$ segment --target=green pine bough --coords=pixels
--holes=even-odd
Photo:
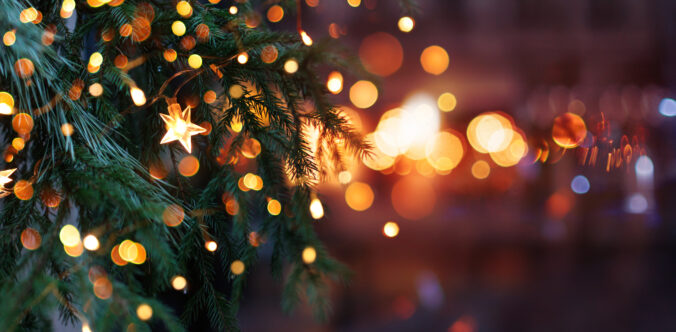
[[[215,5],[190,0],[190,16],[179,16],[175,1],[139,0],[120,1],[20,0],[0,2],[0,92],[0,114],[0,127],[4,149],[2,170],[14,170],[0,200],[0,326],[3,331],[50,330],[52,314],[57,310],[64,324],[83,325],[94,331],[161,328],[180,332],[204,317],[211,330],[238,330],[236,315],[246,278],[259,258],[259,245],[272,247],[269,262],[273,274],[283,282],[283,309],[289,311],[305,298],[321,318],[328,312],[327,280],[343,280],[347,269],[330,257],[312,228],[315,221],[307,208],[316,196],[312,185],[332,170],[339,169],[345,154],[363,155],[369,149],[330,100],[318,72],[324,68],[362,72],[357,60],[327,40],[307,47],[298,34],[272,31],[262,21],[253,29],[251,25],[264,2],[239,1]],[[201,135],[187,136],[201,171],[193,177],[179,175],[182,162],[189,154],[180,142],[159,143],[168,130],[185,131],[177,124],[167,129],[161,115],[178,102],[181,110],[192,105],[187,121],[206,129]],[[185,299],[185,304],[172,307],[157,299],[170,292]],[[319,139],[311,142],[303,130],[307,124],[320,128]],[[178,275],[188,282],[185,290],[173,290],[172,283]],[[242,156],[254,138],[258,144],[251,160]],[[171,29],[175,21],[183,22],[186,33],[180,37]],[[255,174],[253,185],[241,189],[244,173]],[[265,208],[271,199],[280,203],[281,209],[272,213]],[[296,2],[281,1],[288,13],[294,13]],[[305,249],[312,248],[317,257],[303,259]],[[290,59],[298,64],[297,72],[284,67]],[[151,175],[154,166],[162,173]]]

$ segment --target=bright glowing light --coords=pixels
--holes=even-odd
[[[178,14],[183,17],[190,17],[192,14],[193,10],[189,2],[185,1],[179,1],[176,6],[176,9]]]
[[[412,31],[415,25],[415,24],[414,20],[410,17],[408,16],[404,16],[399,19],[398,24],[398,28],[403,32],[408,32]]]
[[[152,307],[151,307],[147,304],[143,304],[139,305],[136,312],[139,319],[143,321],[146,321],[152,318],[153,312]]]
[[[3,41],[4,45],[8,46],[12,46],[15,43],[16,39],[15,31],[13,30],[12,30],[5,32],[5,34],[3,36]]]
[[[356,211],[363,211],[369,208],[372,204],[374,200],[374,195],[373,191],[369,185],[365,183],[359,182],[352,182],[347,188],[345,192],[345,200],[349,207]]]
[[[663,98],[659,105],[659,112],[664,116],[671,117],[676,116],[676,100],[669,98]]]
[[[236,15],[238,12],[238,8],[235,6],[231,6],[229,9],[229,13],[232,15]]]
[[[309,208],[312,218],[317,220],[322,218],[324,215],[324,210],[323,206],[321,202],[318,198],[314,198],[311,202]]]
[[[587,134],[587,130],[585,122],[579,115],[571,113],[565,113],[555,118],[552,130],[552,138],[556,144],[564,148],[575,148],[584,140]]]
[[[78,229],[72,225],[69,224],[62,227],[59,233],[59,238],[63,245],[69,247],[73,247],[79,244],[81,240],[80,238],[80,234]]]
[[[284,65],[284,69],[287,73],[291,74],[295,73],[299,69],[299,65],[297,61],[294,59],[290,59],[286,61]]]
[[[82,332],[92,332],[91,328],[90,328],[89,324],[85,323],[83,323],[82,328]]]
[[[590,184],[589,180],[584,176],[582,175],[578,175],[573,178],[570,185],[572,190],[572,191],[576,193],[577,194],[583,194],[587,193],[590,189]]]
[[[483,179],[487,178],[490,174],[491,167],[490,166],[486,161],[482,160],[478,160],[473,163],[473,164],[471,168],[471,172],[473,176],[477,179]]]
[[[103,92],[103,86],[99,83],[95,83],[89,86],[89,93],[94,97],[99,97]]]
[[[28,8],[23,10],[20,14],[20,21],[23,23],[28,23],[34,21],[38,16],[38,12],[35,8],[31,7]]]
[[[301,38],[303,43],[307,46],[311,46],[313,43],[313,42],[310,36],[303,30],[301,30],[300,33]]]
[[[504,116],[494,112],[488,112],[475,117],[469,124],[467,128],[467,138],[473,148],[477,151],[482,153],[499,152],[508,148],[514,136],[514,132],[512,128],[511,121]]]
[[[9,93],[2,91],[0,91],[0,114],[9,115],[13,113],[14,101],[13,97]]]
[[[186,31],[186,27],[184,23],[180,21],[174,21],[172,24],[171,28],[173,33],[177,36],[182,36],[184,35]]]
[[[337,71],[334,71],[329,74],[327,82],[327,87],[330,92],[334,94],[337,94],[341,92],[343,88],[343,77],[341,73]]]
[[[429,164],[439,171],[444,172],[448,172],[455,168],[459,164],[462,159],[464,152],[463,144],[459,137],[449,132],[444,131],[437,134],[426,144],[425,155]]]
[[[640,156],[637,160],[635,166],[635,170],[638,176],[649,177],[653,176],[654,172],[654,165],[650,157],[643,155],[645,156]]]
[[[239,275],[243,273],[245,269],[245,264],[240,260],[236,260],[232,262],[230,268],[231,272],[235,275]]]
[[[364,80],[357,81],[350,89],[349,94],[350,101],[357,107],[364,109],[371,107],[377,100],[378,96],[378,91],[376,86],[372,82]]]
[[[176,290],[184,290],[187,285],[187,281],[183,276],[177,275],[172,278],[171,283],[172,287]]]
[[[196,54],[193,54],[189,56],[188,61],[189,66],[195,69],[197,69],[201,67],[202,65],[202,57]]]
[[[205,247],[208,251],[213,252],[217,250],[218,246],[216,242],[212,240],[205,242]]]
[[[99,241],[96,236],[93,235],[93,234],[89,234],[84,237],[83,242],[84,248],[90,251],[95,251],[99,249],[100,245]]]
[[[240,64],[244,64],[248,62],[249,57],[247,53],[246,52],[242,52],[237,56],[237,60]]]
[[[103,58],[102,54],[98,52],[93,52],[95,53],[92,53],[89,60],[89,64],[93,66],[98,67],[102,64],[103,60]]]
[[[455,108],[457,104],[457,100],[455,96],[451,93],[447,92],[440,95],[437,101],[437,106],[438,104],[439,109],[445,112],[453,111]]]
[[[61,10],[64,12],[72,12],[75,8],[76,5],[74,0],[64,0],[62,4]]]
[[[347,0],[348,5],[350,5],[352,7],[359,7],[361,3],[361,0]]]
[[[313,247],[309,246],[305,248],[304,249],[302,253],[302,259],[305,264],[311,264],[315,261],[317,257],[317,253],[315,249]]]
[[[351,172],[347,171],[341,171],[338,175],[338,179],[341,184],[345,184],[349,183],[352,179],[352,175]]]
[[[389,221],[384,224],[383,229],[383,233],[386,237],[393,238],[397,236],[399,232],[399,227],[397,223],[390,221]]]
[[[270,215],[271,215],[275,216],[280,214],[281,212],[282,207],[280,202],[279,201],[271,198],[267,205],[267,209]]]
[[[446,71],[448,67],[449,63],[449,58],[448,54],[445,49],[441,47],[436,45],[432,45],[424,49],[420,57],[420,61],[424,71],[434,75],[439,75]]]
[[[268,9],[267,13],[267,17],[269,21],[275,23],[281,21],[284,15],[284,11],[282,7],[278,5],[273,5]]]
[[[525,157],[528,151],[528,147],[525,139],[519,131],[512,131],[511,140],[505,149],[499,151],[493,152],[489,152],[492,160],[498,165],[502,167],[510,167],[518,164],[521,159]]]
[[[634,214],[640,214],[645,213],[648,207],[648,202],[644,195],[638,193],[633,194],[627,199],[625,208],[627,212]]]
[[[137,87],[131,87],[130,91],[130,95],[132,99],[132,100],[136,106],[141,106],[145,104],[146,102],[145,92]]]

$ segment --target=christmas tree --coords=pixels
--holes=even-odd
[[[345,72],[360,66],[350,55],[330,42],[314,42],[302,28],[299,3],[287,0],[274,5],[273,18],[295,13],[298,18],[297,32],[280,32],[266,28],[258,10],[271,6],[266,2],[209,0],[205,1],[99,0],[0,1],[0,33],[4,33],[0,54],[0,126],[5,147],[3,156],[0,236],[0,325],[5,331],[49,329],[51,313],[57,308],[64,323],[83,326],[83,331],[142,330],[158,327],[177,332],[203,318],[212,330],[237,330],[236,313],[246,278],[258,257],[259,245],[271,248],[270,268],[284,285],[283,309],[290,310],[305,297],[321,317],[327,310],[327,279],[343,279],[347,270],[327,254],[312,227],[325,213],[312,185],[340,168],[344,157],[367,153],[368,147],[351,127],[348,119],[332,102],[318,72],[332,68]],[[171,309],[159,295],[173,293],[186,299],[185,304]],[[320,135],[307,134],[310,127]]]

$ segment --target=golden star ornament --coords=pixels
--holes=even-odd
[[[170,142],[177,141],[181,143],[188,153],[191,153],[191,136],[206,132],[206,129],[192,123],[191,120],[191,109],[188,105],[185,110],[181,111],[180,105],[175,103],[168,106],[168,114],[160,114],[160,115],[165,123],[167,131],[161,141],[161,144],[165,144]]]

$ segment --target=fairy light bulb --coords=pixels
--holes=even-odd
[[[195,69],[197,69],[201,67],[202,65],[202,57],[196,54],[193,54],[189,56],[188,61],[189,66]]]
[[[240,64],[244,64],[248,62],[249,57],[247,52],[242,52],[237,56],[237,60]]]
[[[403,32],[408,32],[412,31],[415,25],[415,24],[414,20],[410,17],[408,16],[404,16],[399,19],[398,24],[398,28]]]
[[[100,67],[103,61],[103,57],[102,54],[98,52],[93,52],[95,53],[92,53],[89,60],[89,64],[94,67]]]
[[[84,248],[90,251],[94,251],[99,249],[100,245],[99,240],[93,234],[89,234],[84,237],[83,242]]]
[[[303,43],[307,46],[311,46],[313,43],[313,42],[310,36],[303,30],[301,30],[300,33],[301,38]]]
[[[318,198],[314,198],[311,202],[309,208],[312,218],[317,220],[322,218],[324,215],[324,210],[323,206],[321,202]]]
[[[287,73],[291,74],[295,73],[299,69],[299,65],[297,61],[294,59],[290,59],[286,61],[284,65],[284,69]]]
[[[186,31],[186,27],[184,23],[180,21],[174,21],[172,24],[171,28],[173,33],[177,36],[182,36],[184,35]]]
[[[146,102],[145,92],[137,87],[133,87],[130,89],[130,93],[132,100],[136,106],[141,106],[145,104]]]

